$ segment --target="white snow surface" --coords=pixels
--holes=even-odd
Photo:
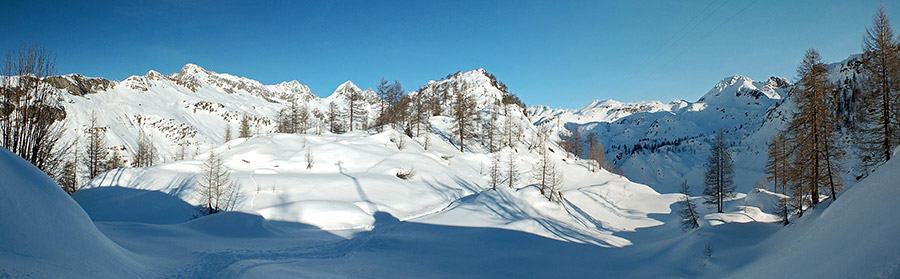
[[[509,118],[522,125],[513,145],[495,152],[505,162],[511,155],[520,172],[518,184],[490,189],[487,176],[493,156],[481,140],[468,143],[462,153],[451,134],[453,119],[446,116],[430,117],[434,129],[407,136],[386,126],[382,132],[356,131],[343,134],[270,134],[276,113],[294,99],[320,112],[352,91],[363,92],[370,117],[378,107],[378,96],[347,81],[328,97],[320,99],[296,80],[268,86],[250,79],[215,73],[189,63],[178,73],[166,76],[154,71],[115,83],[111,89],[83,96],[61,95],[70,126],[84,128],[94,110],[111,143],[132,151],[140,131],[151,134],[165,161],[152,167],[114,169],[99,176],[70,198],[42,173],[6,150],[0,150],[0,240],[0,278],[36,277],[321,278],[486,278],[509,277],[548,278],[612,277],[617,278],[770,278],[788,274],[801,278],[897,278],[900,248],[891,243],[900,230],[896,217],[900,163],[892,160],[866,179],[782,228],[773,212],[778,193],[752,188],[762,172],[766,140],[784,124],[793,104],[783,100],[791,88],[785,79],[773,78],[760,83],[741,76],[726,77],[697,102],[638,102],[596,101],[578,111],[533,107],[526,112],[495,105],[504,93],[495,88],[483,69],[458,73],[445,80],[429,82],[425,90],[467,82],[483,117],[492,111],[509,110],[499,121]],[[698,194],[709,135],[721,129],[734,141],[738,194],[726,202],[724,214],[701,206],[700,229],[685,231],[679,226],[677,185],[685,178]],[[562,174],[562,203],[549,202],[532,183],[531,167],[537,160],[538,130],[557,132],[570,125],[586,132],[596,132],[606,148],[608,158],[623,169],[628,178],[603,171],[589,172],[587,162],[565,153],[550,139],[545,145]],[[235,186],[226,212],[204,216],[197,192],[202,163],[212,149],[222,156]],[[234,127],[244,112],[260,121],[254,137],[222,141],[226,123]],[[833,78],[851,78],[856,64],[852,58],[832,66]],[[189,159],[171,162],[177,140],[192,140]],[[415,174],[404,181],[396,173],[410,171]]]
[[[141,257],[121,247],[100,232],[82,208],[45,174],[24,160],[4,148],[0,148],[0,222],[0,278],[20,277],[39,278],[49,278],[62,276],[75,278],[120,277],[156,277],[154,270],[141,263]]]

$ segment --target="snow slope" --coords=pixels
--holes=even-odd
[[[67,112],[66,124],[68,129],[64,140],[73,140],[83,136],[81,132],[90,124],[92,115],[97,115],[97,125],[106,128],[107,144],[124,150],[124,155],[129,158],[136,148],[141,133],[147,134],[158,150],[161,161],[170,161],[180,150],[180,144],[186,145],[186,153],[190,156],[195,155],[210,144],[221,144],[224,140],[226,127],[230,126],[235,137],[242,115],[249,115],[253,133],[268,133],[274,131],[279,110],[287,108],[293,101],[305,107],[315,116],[310,124],[311,131],[324,131],[324,117],[330,103],[335,103],[340,110],[345,111],[347,105],[344,97],[351,92],[361,93],[364,97],[363,108],[370,122],[374,121],[376,106],[380,101],[372,90],[362,90],[349,81],[342,84],[328,97],[321,98],[312,93],[308,87],[296,81],[291,81],[273,85],[264,85],[255,80],[206,70],[194,64],[187,64],[178,72],[167,76],[152,70],[142,76],[132,76],[122,81],[110,81],[100,78],[87,78],[73,74],[55,78],[60,94],[61,103]],[[106,86],[87,86],[98,82]]]
[[[773,234],[763,242],[759,243],[759,247],[765,247],[760,258],[742,267],[729,277],[738,278],[765,278],[782,277],[788,274],[795,278],[900,278],[900,244],[895,240],[900,233],[900,225],[896,215],[900,210],[900,188],[897,183],[900,179],[900,160],[892,159],[868,177],[847,190],[835,200],[820,205],[814,210],[805,214],[791,225]]]
[[[605,172],[591,173],[582,160],[564,162],[565,155],[557,152],[554,159],[567,177],[561,189],[568,202],[564,205],[548,202],[535,187],[528,187],[531,164],[537,161],[537,155],[525,149],[515,156],[524,181],[513,189],[488,190],[484,172],[492,157],[482,153],[461,153],[450,143],[436,140],[428,150],[408,137],[392,130],[376,134],[354,132],[341,135],[300,135],[278,134],[233,140],[214,149],[221,155],[235,182],[234,202],[228,209],[261,215],[268,220],[303,223],[325,230],[372,230],[375,212],[387,213],[401,220],[411,220],[441,212],[444,217],[426,218],[430,223],[452,225],[475,225],[519,230],[559,239],[613,246],[630,245],[628,239],[612,236],[612,232],[627,231],[662,224],[646,215],[670,212],[668,207],[676,198],[671,195],[660,195],[648,187]],[[144,168],[128,168],[111,171],[94,179],[85,191],[88,197],[111,186],[162,192],[199,206],[197,187],[201,164],[208,154],[198,156],[199,161],[181,161]],[[84,197],[79,194],[74,197],[90,209],[94,203],[113,203]],[[397,172],[413,170],[415,174],[408,180],[397,178]],[[117,190],[120,200],[132,201],[132,196]],[[400,151],[395,143],[402,139],[407,145]],[[314,164],[308,169],[307,154],[312,154]],[[99,217],[96,221],[111,221],[122,218]],[[511,152],[519,152],[507,147],[500,154]],[[455,218],[457,213],[463,214],[466,218]],[[179,209],[181,216],[190,210]]]
[[[667,104],[657,101],[626,103],[611,100],[595,101],[579,110],[553,110],[543,107],[533,107],[529,109],[531,119],[537,125],[561,135],[567,135],[571,129],[578,129],[583,137],[593,132],[604,146],[607,159],[613,165],[621,167],[627,177],[639,183],[650,185],[659,192],[676,192],[685,178],[692,185],[702,185],[702,174],[712,135],[721,130],[733,144],[732,151],[743,155],[736,157],[736,182],[739,193],[749,191],[760,176],[762,165],[757,158],[760,154],[764,155],[767,138],[761,140],[746,141],[766,124],[768,111],[779,104],[790,89],[790,83],[781,78],[773,77],[765,81],[754,81],[749,78],[735,75],[722,80],[696,102],[674,101]]]
[[[72,278],[125,277],[140,278],[156,276],[153,270],[141,263],[142,257],[125,250],[102,234],[91,221],[88,216],[61,188],[42,172],[6,149],[0,147],[0,191],[0,251],[0,278],[21,277],[46,278],[64,276]]]

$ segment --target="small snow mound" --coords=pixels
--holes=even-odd
[[[301,223],[312,225],[324,230],[365,229],[371,229],[375,220],[372,215],[353,203],[334,201],[326,201],[308,200],[282,204],[267,208],[258,210],[267,220],[272,220],[295,221]]]
[[[271,226],[262,216],[241,212],[221,212],[196,219],[186,223],[185,226],[210,235],[228,237],[265,237],[274,235],[276,231]]]
[[[188,221],[199,213],[197,209],[179,198],[157,191],[152,191],[120,187],[96,187],[76,192],[73,197],[84,209],[94,221],[106,221],[135,222],[157,224],[173,224]]]

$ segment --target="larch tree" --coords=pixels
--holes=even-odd
[[[587,135],[588,151],[588,159],[594,162],[594,169],[591,171],[596,171],[602,169],[606,169],[611,171],[606,161],[605,150],[602,144],[597,137],[595,133],[592,132]]]
[[[482,124],[485,137],[487,141],[486,143],[490,152],[493,153],[497,147],[497,143],[499,139],[500,128],[498,126],[499,119],[497,109],[501,105],[498,100],[494,105],[491,110],[488,111],[488,116]]]
[[[233,139],[232,131],[232,127],[231,124],[226,122],[225,132],[224,137],[224,141],[227,142]]]
[[[87,169],[88,175],[91,179],[106,170],[106,162],[108,158],[109,150],[106,143],[106,134],[105,136],[106,127],[102,127],[98,126],[96,113],[93,113],[91,117],[91,121],[85,132],[87,135],[87,143],[85,146],[85,150],[84,163]]]
[[[343,118],[343,114],[342,110],[338,107],[336,103],[332,102],[328,105],[328,110],[326,120],[328,124],[330,132],[337,134],[343,133],[343,127],[341,119]]]
[[[799,84],[799,93],[794,95],[797,109],[790,122],[788,127],[793,139],[791,146],[797,154],[795,164],[805,164],[800,175],[805,177],[800,186],[807,189],[813,206],[819,203],[820,188],[830,188],[832,198],[836,199],[836,192],[840,189],[842,181],[840,175],[842,168],[838,161],[843,157],[843,150],[837,147],[837,120],[835,105],[836,91],[828,79],[828,71],[817,50],[811,48],[807,51],[801,64],[798,68]]]
[[[717,207],[717,212],[722,213],[724,209],[724,203],[725,199],[732,197],[734,192],[733,177],[733,164],[724,131],[719,131],[715,137],[711,147],[710,156],[708,157],[707,168],[704,177],[705,187],[703,194],[706,198],[705,204],[713,204]]]
[[[540,143],[537,148],[538,148],[539,160],[533,165],[532,172],[532,179],[540,188],[541,193],[550,200],[552,201],[554,193],[561,182],[561,174],[558,172],[550,154],[549,148],[545,144]]]
[[[66,193],[71,194],[75,193],[78,189],[77,176],[77,164],[72,161],[66,161],[63,167],[62,172],[61,178],[57,182]]]
[[[387,80],[383,77],[379,84],[378,84],[376,93],[381,99],[381,114],[378,118],[377,122],[378,125],[397,124],[405,120],[407,107],[409,104],[409,100],[404,101],[404,91],[400,82],[396,80],[391,84],[389,86]]]
[[[201,203],[205,204],[208,214],[212,214],[221,211],[226,210],[231,200],[233,192],[233,183],[220,155],[216,153],[214,149],[211,148],[209,158],[203,163],[201,179],[199,183],[199,198]]]
[[[778,131],[772,138],[769,143],[769,147],[766,168],[767,180],[773,183],[773,190],[777,193],[781,189],[781,193],[784,197],[779,198],[776,202],[775,207],[776,213],[782,220],[784,225],[788,225],[788,218],[791,212],[788,208],[789,202],[787,196],[787,189],[792,180],[791,175],[793,171],[791,168],[791,156],[788,139],[786,135],[783,131]]]
[[[146,167],[151,166],[155,164],[157,151],[155,146],[150,136],[142,132],[141,132],[139,136],[138,142],[138,146],[133,156],[132,167]]]
[[[506,167],[504,177],[510,189],[513,189],[519,180],[519,173],[515,155],[514,149],[511,148],[507,158]]]
[[[900,49],[884,7],[880,6],[873,19],[872,26],[867,28],[863,40],[863,53],[861,57],[863,78],[861,84],[862,89],[857,100],[858,108],[855,115],[857,145],[860,150],[859,155],[864,176],[876,167],[891,158],[893,148],[900,144],[900,116],[897,111],[900,106]]]
[[[781,194],[787,195],[787,173],[789,165],[790,154],[787,139],[785,134],[783,131],[779,131],[770,139],[766,167],[767,180],[773,183],[773,190],[778,193],[781,188]]]
[[[696,206],[691,199],[691,195],[690,190],[688,184],[686,180],[684,180],[681,187],[681,196],[679,204],[680,207],[678,212],[681,219],[681,224],[683,229],[687,230],[697,228],[699,227],[698,218],[699,215]]]
[[[361,92],[353,91],[344,95],[347,103],[348,109],[348,113],[347,117],[349,121],[349,131],[353,131],[356,126],[358,126],[365,129],[364,119],[366,116],[366,112],[364,109],[364,104],[365,100],[363,95]]]
[[[453,133],[458,140],[460,151],[464,153],[465,141],[476,136],[475,129],[475,125],[478,121],[478,117],[475,99],[469,93],[469,85],[466,83],[461,83],[458,88],[454,87],[456,91],[453,97],[454,98],[453,107],[453,116],[456,122],[453,128]]]
[[[239,137],[242,138],[248,138],[252,136],[252,134],[250,124],[250,118],[248,114],[244,113],[241,118],[240,122],[239,131]]]
[[[126,165],[126,161],[125,159],[120,152],[120,149],[116,147],[117,148],[113,148],[109,158],[108,159],[106,163],[105,169],[108,170],[116,169],[125,167]]]
[[[390,94],[388,82],[383,76],[379,83],[376,87],[376,93],[380,98],[379,102],[380,106],[379,117],[376,125],[384,125],[386,121],[386,113],[391,103],[387,100],[391,97],[387,96]]]
[[[582,143],[583,140],[580,131],[580,129],[576,126],[570,128],[572,129],[567,128],[564,130],[569,131],[569,134],[561,137],[560,146],[577,157],[581,156],[583,152],[582,151],[583,148]]]
[[[503,172],[501,168],[501,158],[499,153],[495,153],[492,157],[491,164],[489,171],[489,183],[492,190],[496,190],[497,186],[499,186],[502,182],[503,176]]]

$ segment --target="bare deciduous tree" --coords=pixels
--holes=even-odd
[[[7,77],[0,78],[0,143],[4,147],[52,176],[56,175],[64,165],[60,145],[62,130],[62,121],[66,115],[61,105],[57,103],[54,97],[56,89],[44,80],[55,73],[55,58],[47,51],[36,45],[22,45],[18,50],[9,52],[0,74]]]

